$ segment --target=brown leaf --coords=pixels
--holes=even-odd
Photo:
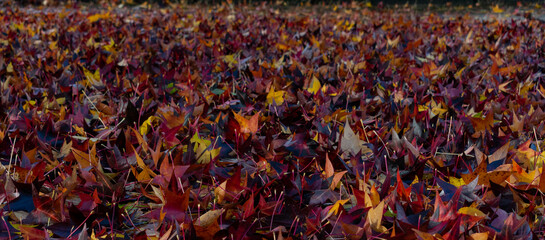
[[[481,132],[486,130],[490,131],[494,123],[493,113],[491,112],[487,114],[485,118],[473,117],[470,118],[471,123],[472,123],[476,133]]]
[[[384,211],[384,201],[381,201],[377,206],[369,210],[367,217],[367,221],[369,222],[370,226],[374,231],[378,232],[383,233],[387,231],[386,227],[382,226],[382,224],[381,224]]]
[[[205,227],[209,226],[217,220],[221,215],[224,211],[224,209],[216,209],[218,210],[213,210],[209,211],[202,215],[196,220],[194,224],[198,226]]]
[[[326,155],[325,170],[326,178],[328,178],[334,175],[335,171],[334,173],[334,168],[327,154]]]
[[[467,183],[472,182],[476,177],[487,173],[487,168],[488,162],[484,159],[485,155],[483,154],[481,158],[480,163],[471,173],[467,174],[461,174],[463,180]],[[482,179],[479,179],[479,184],[482,184]]]

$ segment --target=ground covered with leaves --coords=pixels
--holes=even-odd
[[[170,239],[176,237],[187,239],[342,239],[381,238],[414,239],[528,239],[543,236],[545,138],[545,88],[544,23],[532,17],[532,13],[515,10],[508,14],[496,6],[483,15],[447,15],[399,10],[381,10],[365,4],[361,6],[290,7],[258,6],[172,7],[157,10],[146,6],[131,8],[29,8],[5,7],[0,10],[0,173],[0,238],[56,239]]]

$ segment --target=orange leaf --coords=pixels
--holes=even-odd
[[[91,166],[91,162],[89,159],[89,154],[79,150],[73,148],[72,151],[74,157],[82,169]]]
[[[250,133],[255,134],[258,130],[258,123],[260,112],[257,113],[249,119],[247,119],[244,117],[234,112],[233,111],[236,121],[239,123],[241,130],[242,133]]]
[[[376,207],[380,202],[380,196],[374,185],[372,185],[369,196],[373,207]]]
[[[480,118],[477,117],[477,118],[474,117],[470,118],[472,124],[475,130],[475,132],[479,132],[491,129],[494,123],[493,113],[488,113],[488,114],[484,119]]]
[[[331,190],[334,190],[344,175],[347,171],[345,170],[346,171],[339,172],[334,174],[334,176],[331,184],[330,187]]]
[[[474,180],[477,176],[484,174],[486,174],[487,170],[488,161],[484,158],[484,154],[479,165],[471,173],[467,174],[462,174],[462,180],[463,178],[464,182],[469,183]],[[480,184],[482,180],[480,178],[479,180],[479,184]]]
[[[543,192],[545,192],[545,173],[543,171],[545,171],[545,168],[542,167],[542,171],[540,177],[539,184],[539,189]]]
[[[487,232],[482,232],[480,233],[474,233],[470,235],[470,239],[473,240],[487,240],[489,235],[489,233]]]
[[[334,175],[334,169],[332,164],[327,154],[326,155],[325,172],[327,178],[328,178]]]

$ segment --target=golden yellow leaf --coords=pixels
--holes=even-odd
[[[74,157],[82,169],[86,168],[90,166],[91,166],[91,162],[89,158],[89,154],[82,151],[76,149],[72,149],[72,154],[73,152]]]
[[[195,134],[190,140],[190,142],[194,144],[194,152],[196,153],[197,161],[198,164],[206,164],[210,163],[211,160],[218,156],[220,152],[220,148],[215,148],[209,149],[210,145],[212,144],[210,140],[206,139],[201,139],[196,132]]]
[[[116,52],[116,50],[114,46],[115,46],[115,43],[113,39],[110,39],[110,43],[107,45],[105,45],[103,46],[104,50],[105,50],[113,54],[117,53]]]
[[[504,10],[499,7],[497,3],[492,9],[493,12],[496,13],[502,13]]]
[[[230,54],[232,55],[225,55],[224,57],[224,61],[230,66],[228,67],[232,67],[237,64],[238,64],[238,60],[237,62],[235,54]]]
[[[90,23],[93,23],[101,19],[107,19],[109,17],[109,13],[102,13],[100,14],[95,14],[88,17],[86,18],[88,19]]]
[[[7,72],[10,73],[14,72],[14,69],[12,63],[10,62],[7,67]]]
[[[85,68],[83,68],[84,74],[86,76],[85,83],[86,86],[92,85],[93,86],[103,86],[103,84],[100,77],[100,73],[99,69],[95,70],[95,72],[93,73],[87,69]]]
[[[374,185],[372,185],[370,192],[370,197],[373,208],[374,207],[378,206],[380,202],[380,196]]]
[[[273,102],[279,105],[283,104],[285,91],[275,91],[274,87],[271,87],[271,88],[267,96],[266,101],[268,105],[271,104],[273,104]]]
[[[475,217],[484,218],[488,216],[481,211],[473,207],[463,207],[458,210],[459,215],[460,214],[469,215],[473,217]]]
[[[319,80],[314,76],[313,77],[309,87],[308,86],[307,91],[313,94],[315,94],[320,90],[321,86],[321,84]]]
[[[150,129],[153,124],[153,122],[158,118],[154,116],[150,116],[147,120],[143,122],[139,129],[139,133],[143,136],[144,136],[148,133]]]
[[[348,199],[344,200],[339,200],[335,202],[335,203],[328,212],[328,215],[331,215],[332,213],[336,215],[339,212],[340,208],[341,207],[347,202],[350,200]]]
[[[464,185],[466,184],[462,178],[458,178],[454,177],[450,176],[452,177],[449,177],[449,183],[455,186],[455,187],[459,187]]]

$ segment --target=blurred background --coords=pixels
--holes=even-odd
[[[339,4],[356,2],[357,3],[369,3],[374,7],[380,7],[393,5],[436,6],[467,6],[479,8],[480,7],[487,7],[497,5],[504,7],[538,6],[545,5],[545,0],[359,0],[273,0],[229,0],[235,4],[259,4],[264,3],[276,5],[291,5],[314,4],[320,5],[325,4]],[[218,0],[108,0],[23,0],[0,0],[3,5],[7,3],[13,3],[23,5],[63,5],[67,3],[86,3],[115,4],[136,5],[144,3],[167,5],[170,3],[197,4],[204,4],[208,5],[221,4],[228,1]]]

